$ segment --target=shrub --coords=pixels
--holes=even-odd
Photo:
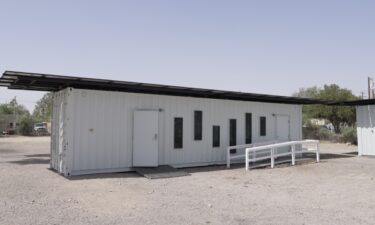
[[[355,127],[344,127],[346,128],[342,128],[342,140],[341,140],[342,142],[349,143],[357,145],[357,131]]]
[[[303,139],[310,139],[325,140],[329,140],[336,139],[332,136],[335,136],[333,132],[328,129],[327,128],[313,125],[310,124],[310,125],[303,127]]]
[[[328,128],[320,127],[317,132],[317,138],[320,140],[331,140],[333,134],[330,130],[326,129]]]
[[[303,139],[316,139],[317,137],[317,127],[315,126],[305,126],[307,127],[303,127],[302,132],[303,135]]]
[[[311,125],[309,126],[303,127],[303,139],[308,139],[327,140],[333,142],[350,143],[356,145],[357,145],[357,134],[356,127],[343,127],[341,128],[341,132],[340,134],[336,134],[328,129],[324,127],[314,126],[315,125]]]

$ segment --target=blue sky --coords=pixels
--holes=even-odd
[[[353,90],[356,95],[367,90],[367,76],[375,76],[375,1],[328,1],[290,1],[286,0],[238,1],[203,0],[145,1],[82,1],[74,0],[58,1],[36,0],[30,1],[2,0],[0,4],[0,72],[11,70],[59,74],[177,85],[283,95],[290,95],[299,88],[334,83]],[[0,87],[0,103],[6,102],[14,96],[31,110],[34,103],[44,94],[39,92],[11,91]]]

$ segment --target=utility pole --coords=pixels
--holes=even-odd
[[[15,132],[16,128],[17,118],[16,105],[17,100],[16,102],[16,100],[17,96],[14,97],[13,112],[13,129]]]
[[[371,80],[369,76],[368,78],[368,99],[372,98],[371,97],[370,92],[370,82]]]
[[[374,97],[374,82],[372,78],[368,77],[368,99],[373,99]]]

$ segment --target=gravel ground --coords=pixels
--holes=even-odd
[[[188,169],[192,176],[165,179],[149,180],[133,173],[81,176],[68,179],[48,169],[49,165],[49,138],[43,137],[28,138],[24,137],[2,137],[0,141],[0,224],[8,225],[17,224],[331,224],[374,224],[375,218],[375,179],[375,158],[354,156],[355,147],[342,144],[322,143],[322,151],[330,154],[322,154],[322,163],[305,163],[294,167],[284,166],[273,169],[255,169],[245,173],[243,166],[228,170],[220,166]]]

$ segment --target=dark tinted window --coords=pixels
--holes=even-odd
[[[202,140],[202,111],[194,111],[194,140]]]
[[[247,144],[251,144],[252,142],[252,114],[250,113],[246,113],[245,116],[245,143]]]
[[[174,118],[174,148],[182,148],[183,146],[183,118]]]
[[[260,117],[260,136],[266,136],[266,117]]]
[[[220,145],[220,126],[213,126],[213,147],[219,147]]]
[[[236,145],[236,119],[230,119],[229,138],[229,145],[232,146]],[[232,149],[231,152],[232,153],[236,153],[236,149]]]

